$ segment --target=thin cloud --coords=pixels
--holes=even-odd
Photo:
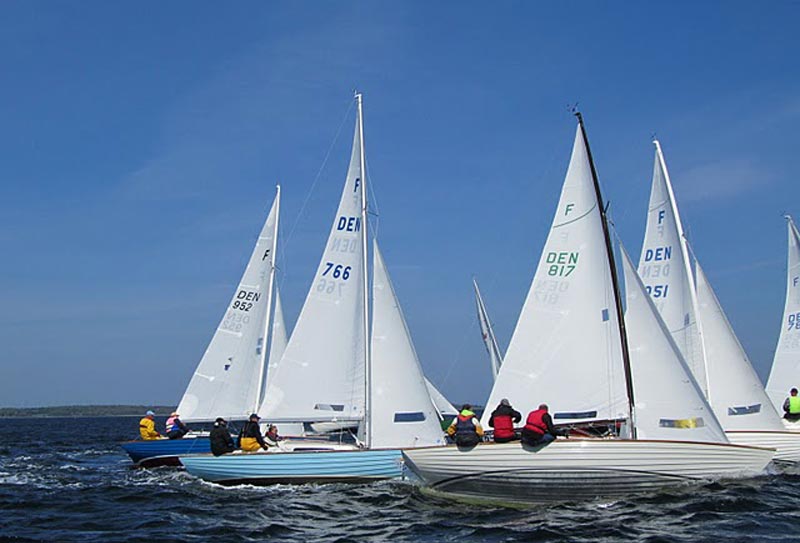
[[[745,158],[741,158],[704,164],[676,174],[675,179],[676,190],[680,195],[680,200],[687,202],[697,202],[718,199],[728,199],[763,187],[773,181],[772,175],[762,169],[752,160]]]

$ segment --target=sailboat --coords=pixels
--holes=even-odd
[[[786,300],[781,325],[781,330],[771,370],[766,389],[771,400],[778,412],[782,412],[783,403],[791,388],[800,388],[798,376],[800,372],[800,233],[791,216],[787,215],[788,243]],[[800,423],[783,420],[784,425],[794,431],[800,431]]]
[[[282,351],[282,346],[285,342],[285,330],[276,285],[274,289],[276,245],[280,203],[280,189],[278,185],[275,198],[247,265],[221,320],[180,401],[177,411],[185,423],[200,423],[213,421],[219,416],[231,421],[244,420],[259,407],[263,397],[263,385],[268,363],[273,364]],[[207,434],[193,432],[180,439],[139,440],[126,442],[121,445],[137,466],[148,467],[160,465],[180,465],[178,458],[179,454],[210,452],[210,445]],[[267,340],[272,331],[270,355],[267,359]],[[275,312],[271,311],[274,298],[276,302]]]
[[[653,301],[701,387],[730,441],[734,443],[776,448],[775,461],[800,462],[800,436],[786,431],[763,386],[730,324],[712,287],[690,247],[683,230],[670,178],[660,143],[655,141],[655,160],[646,231],[639,266],[639,272]],[[694,259],[695,274],[691,272]]]
[[[356,94],[358,112],[351,159],[341,199],[321,261],[297,323],[278,365],[270,375],[266,395],[259,411],[269,422],[308,422],[338,424],[358,423],[357,444],[321,444],[283,442],[280,448],[251,454],[236,453],[217,457],[206,455],[182,456],[181,460],[191,474],[219,484],[262,484],[346,481],[357,482],[399,477],[403,471],[400,448],[443,444],[444,439],[437,414],[381,254],[375,241],[373,253],[372,319],[369,312],[367,270],[367,202],[366,198],[362,98]]]
[[[618,434],[605,438],[563,438],[544,446],[529,447],[518,443],[482,444],[466,450],[454,446],[403,451],[407,465],[431,488],[456,496],[526,502],[627,495],[672,485],[760,473],[773,457],[774,450],[729,444],[627,257],[623,260],[628,297],[627,314],[624,318],[607,219],[580,114],[569,166],[555,217],[529,292],[487,405],[493,405],[505,396],[520,410],[533,410],[541,402],[550,403],[556,423],[618,422]]]
[[[488,353],[493,379],[496,379],[502,363],[502,355],[497,341],[483,300],[476,280],[477,279],[473,278],[473,285],[476,301],[476,305],[478,317],[482,338]]]

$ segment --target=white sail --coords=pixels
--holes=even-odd
[[[281,360],[270,374],[267,392],[260,415],[272,421],[317,421],[363,419],[365,405],[365,390],[364,375],[366,338],[364,323],[366,311],[363,294],[365,253],[362,238],[365,226],[362,219],[362,191],[364,187],[361,164],[361,115],[357,119],[350,163],[339,206],[315,277]]]
[[[435,386],[432,382],[426,378],[426,384],[432,401],[437,412],[443,417],[451,416],[455,416],[459,413],[454,406],[447,399]]]
[[[740,430],[766,430],[783,431],[784,427],[778,414],[769,400],[761,382],[733,330],[699,262],[695,259],[698,305],[698,315],[703,327],[703,338],[707,360],[708,376],[712,391],[709,400],[725,431]]]
[[[787,284],[785,306],[781,323],[781,330],[767,386],[767,392],[775,407],[782,413],[782,407],[784,400],[788,397],[790,389],[794,387],[800,388],[800,233],[791,217],[787,217],[788,239]]]
[[[486,347],[490,360],[490,365],[492,372],[492,377],[496,380],[502,361],[502,355],[491,325],[486,308],[476,281],[473,277],[473,285],[475,293],[478,318],[483,341]]]
[[[625,316],[635,403],[635,422],[638,439],[658,439],[727,442],[724,432],[655,306],[626,251],[620,245],[626,288],[626,311]]]
[[[685,246],[683,230],[667,168],[659,142],[654,140],[656,150],[646,230],[639,262],[639,274],[656,307],[698,382],[706,395],[709,391],[699,326],[694,309],[695,305],[692,276],[689,256]]]
[[[535,409],[541,402],[548,403],[556,423],[626,418],[630,415],[623,371],[622,348],[613,287],[600,211],[598,207],[587,150],[580,126],[576,133],[572,154],[556,213],[529,292],[487,405],[494,406],[506,397],[522,413]],[[483,417],[484,424],[489,420],[488,410]]]
[[[184,421],[209,421],[221,416],[230,419],[244,419],[254,410],[259,398],[262,384],[259,377],[262,373],[266,346],[266,326],[272,292],[274,252],[278,224],[279,192],[278,192],[243,275],[220,323],[193,375],[177,409]]]
[[[269,380],[269,374],[274,371],[282,357],[284,351],[288,340],[286,331],[279,290],[276,283],[274,293],[274,309],[272,319],[271,334],[269,346],[269,354],[267,360],[266,374],[263,385],[262,402],[262,406]],[[261,412],[263,407],[259,407],[258,411]]]
[[[371,433],[370,445],[374,448],[400,448],[444,444],[444,439],[438,415],[435,409],[404,318],[377,243],[374,241],[373,290],[373,310],[371,342],[371,382],[372,394],[371,409],[369,413]]]

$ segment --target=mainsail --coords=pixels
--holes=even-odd
[[[414,447],[443,444],[443,436],[439,421],[439,416],[434,407],[407,326],[377,243],[374,243],[372,330],[371,339],[371,410],[368,415],[371,420],[371,447]]]
[[[272,319],[271,336],[269,346],[269,354],[267,359],[266,374],[263,385],[263,392],[261,396],[262,400],[264,400],[269,379],[269,374],[274,371],[283,355],[288,340],[287,335],[278,285],[276,283],[274,291],[274,307]],[[257,410],[261,412],[261,407]]]
[[[646,289],[704,393],[709,394],[700,326],[695,313],[694,291],[689,254],[684,244],[684,234],[669,175],[659,142],[654,140],[656,150],[646,230],[638,270]]]
[[[712,385],[712,393],[709,399],[725,431],[738,430],[766,430],[783,431],[784,427],[777,412],[769,400],[761,382],[750,362],[745,351],[735,334],[699,262],[695,258],[698,306],[698,315],[703,327],[703,340],[706,354],[709,381]]]
[[[277,234],[280,193],[279,190],[242,277],[219,325],[194,373],[178,407],[182,419],[186,421],[208,421],[220,416],[232,419],[243,419],[258,406],[265,355],[267,324],[271,301],[274,275],[275,242]]]
[[[508,398],[517,410],[525,412],[535,409],[541,402],[548,403],[556,423],[629,418],[629,407],[616,302],[601,214],[594,186],[592,168],[580,123],[576,132],[572,153],[555,216],[530,289],[487,404],[482,422],[488,422],[490,410],[504,398]]]
[[[635,395],[635,425],[640,439],[661,439],[727,442],[724,432],[691,372],[641,280],[624,248],[620,245],[621,249],[626,291],[626,310],[625,317]]]
[[[489,355],[493,379],[496,379],[502,362],[502,355],[489,319],[487,310],[484,303],[476,280],[473,277],[473,285],[476,298],[476,303],[479,323],[483,341]]]
[[[787,216],[788,240],[787,282],[785,306],[781,326],[781,330],[769,378],[767,384],[767,392],[774,406],[781,412],[783,403],[791,388],[795,387],[800,388],[800,233],[792,218]]]
[[[352,148],[352,155],[338,209],[314,280],[280,362],[270,373],[267,392],[260,414],[271,421],[321,421],[362,419],[365,411],[365,384],[364,375],[367,337],[364,323],[367,309],[364,298],[365,239],[366,229],[363,219],[363,199],[364,181],[362,166],[362,119],[359,108]]]

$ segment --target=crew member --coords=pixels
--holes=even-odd
[[[494,430],[494,441],[498,443],[503,443],[519,439],[513,425],[520,422],[522,417],[520,413],[512,408],[508,399],[503,398],[498,406],[492,413],[488,423]]]
[[[565,435],[567,434],[557,431],[553,425],[552,418],[548,411],[548,406],[545,404],[540,404],[538,409],[529,413],[524,427],[521,434],[521,439],[524,444],[533,446],[535,445],[546,444],[555,440],[557,435]]]
[[[793,387],[790,391],[790,396],[785,401],[783,405],[784,415],[785,420],[794,421],[800,420],[800,396],[798,396],[798,389]]]
[[[166,436],[170,439],[181,439],[190,429],[181,421],[177,412],[173,412],[167,420],[166,423]]]
[[[471,447],[477,445],[481,440],[484,432],[474,412],[471,411],[471,405],[464,404],[459,414],[453,420],[447,431],[448,435],[454,438],[457,445],[463,447]]]
[[[215,422],[209,436],[210,440],[211,451],[215,456],[219,456],[223,454],[229,453],[235,450],[235,445],[228,428],[227,423],[224,418],[218,417]]]
[[[264,440],[260,430],[259,423],[260,418],[256,413],[250,414],[250,416],[248,421],[244,423],[239,435],[240,444],[239,445],[242,450],[250,452],[259,450],[260,449],[267,450],[268,446]]]
[[[146,440],[154,440],[160,438],[160,434],[156,431],[154,418],[155,414],[152,410],[148,410],[144,418],[139,421],[139,430],[141,439]]]

